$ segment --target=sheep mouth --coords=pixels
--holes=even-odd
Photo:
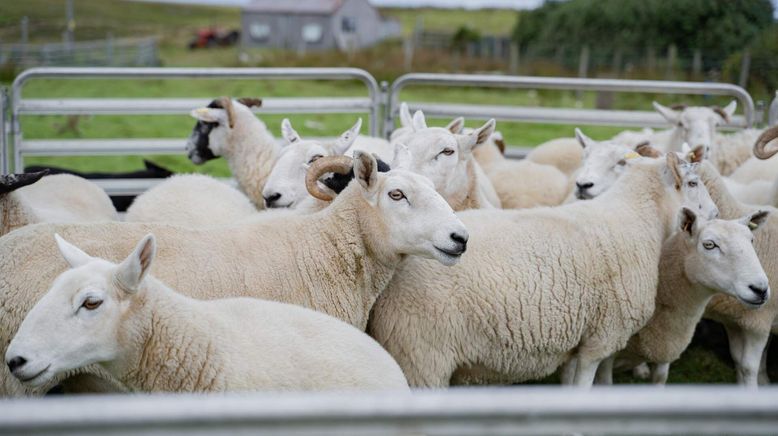
[[[440,252],[449,257],[456,258],[460,258],[465,251],[464,249],[451,250],[440,248],[441,247],[434,246],[435,249]]]
[[[577,199],[582,200],[589,200],[594,198],[595,197],[591,194],[587,192],[577,191],[576,194],[575,193]]]
[[[746,299],[741,297],[740,300],[743,303],[747,306],[751,308],[758,308],[763,306],[767,300],[767,298],[756,298],[752,300]]]
[[[19,377],[19,380],[24,383],[29,383],[39,378],[40,377],[50,369],[51,365],[49,364],[48,366],[43,369],[39,372],[29,377],[27,377],[23,378]]]

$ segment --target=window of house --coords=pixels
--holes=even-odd
[[[259,41],[267,40],[269,37],[271,32],[271,28],[268,24],[260,22],[255,22],[250,25],[249,29],[249,33],[252,39]]]
[[[341,22],[341,26],[342,32],[347,33],[355,33],[356,31],[356,20],[352,17],[343,17]]]
[[[302,34],[303,40],[307,43],[315,43],[319,42],[322,38],[323,34],[323,27],[319,24],[314,23],[310,23],[304,25],[302,29]]]

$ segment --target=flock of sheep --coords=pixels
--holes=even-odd
[[[197,121],[186,149],[195,165],[219,157],[226,159],[240,189],[203,175],[175,175],[137,198],[121,221],[106,194],[91,182],[73,175],[13,174],[0,178],[0,339],[6,363],[0,373],[0,396],[42,395],[59,384],[65,392],[402,389],[460,384],[511,383],[540,379],[559,369],[564,384],[612,383],[612,371],[633,368],[664,384],[671,364],[686,349],[702,316],[725,325],[740,384],[768,383],[763,356],[778,313],[768,282],[778,280],[778,261],[771,248],[778,233],[778,162],[768,144],[778,137],[778,128],[721,133],[716,130],[735,113],[735,102],[723,108],[654,106],[671,125],[663,131],[626,131],[607,141],[594,141],[576,129],[574,138],[562,138],[539,145],[522,161],[504,158],[504,142],[492,119],[472,130],[459,117],[444,127],[429,127],[423,114],[400,107],[400,125],[388,139],[360,136],[361,120],[333,141],[303,139],[285,119],[282,146],[251,110],[261,100],[221,98],[191,112]]]

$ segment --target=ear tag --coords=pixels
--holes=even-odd
[[[200,115],[204,115],[208,113],[208,108],[197,108],[199,109],[195,109],[195,112]]]
[[[630,152],[629,152],[624,155],[624,159],[628,159],[626,160],[638,158],[641,156],[639,154],[633,151],[632,151]]]
[[[748,228],[752,231],[758,228],[758,226],[757,224],[753,222],[749,222],[748,224]]]

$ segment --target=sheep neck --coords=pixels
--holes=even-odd
[[[678,359],[691,341],[696,325],[702,317],[708,303],[714,295],[712,291],[690,281],[684,270],[684,259],[688,249],[685,245],[683,234],[677,232],[664,244],[659,266],[659,284],[657,289],[656,306],[653,316],[639,332],[631,338],[626,348],[627,352],[654,363],[669,363]]]
[[[670,131],[669,135],[667,151],[669,152],[673,151],[678,152],[682,151],[683,139],[683,130],[678,126],[674,126]]]
[[[488,140],[488,142],[476,148],[473,153],[476,159],[483,169],[488,172],[494,165],[506,159],[500,152],[499,148],[492,142]]]
[[[466,171],[467,177],[465,190],[456,190],[447,200],[454,211],[461,211],[471,209],[478,209],[482,207],[482,202],[479,197],[477,180],[474,168],[475,163],[472,157],[466,164]]]
[[[317,294],[326,297],[326,301],[319,301],[313,296],[308,307],[322,311],[364,330],[366,326],[370,310],[380,294],[386,287],[403,256],[388,248],[388,231],[379,213],[366,201],[358,184],[352,182],[327,209],[310,216],[307,226],[317,228],[317,232],[308,232],[297,244],[301,253],[298,257],[299,271],[305,272],[313,283],[320,283],[327,289]],[[317,261],[316,269],[311,267],[311,258]],[[321,253],[329,253],[323,260]],[[311,252],[306,251],[304,247],[311,247]]]
[[[226,388],[220,374],[215,370],[220,357],[205,317],[198,315],[197,302],[174,292],[151,277],[146,277],[142,290],[133,299],[122,321],[119,334],[120,355],[115,361],[103,363],[103,367],[131,391],[148,392],[192,392],[221,391]]]
[[[6,234],[16,229],[38,221],[37,217],[34,211],[18,192],[11,192],[0,196],[0,216],[2,220],[0,223],[0,235]]]
[[[279,153],[279,147],[276,142],[263,123],[252,114],[244,114],[244,118],[249,116],[253,119],[240,124],[245,127],[233,131],[230,138],[231,149],[226,156],[228,164],[232,173],[237,180],[240,188],[250,199],[258,209],[264,209],[264,200],[262,196],[262,192]]]

